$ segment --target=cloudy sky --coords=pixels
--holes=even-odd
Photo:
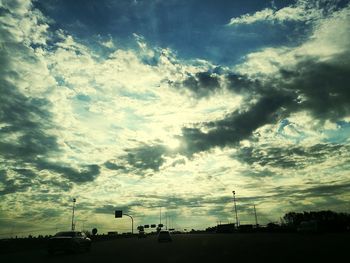
[[[236,191],[238,216],[241,223],[254,223],[253,206],[255,204],[260,223],[276,221],[287,212],[330,209],[335,211],[350,212],[350,8],[349,1],[333,0],[218,1],[188,0],[105,0],[101,1],[39,0],[0,0],[0,223],[2,235],[39,230],[48,233],[70,228],[72,198],[76,198],[76,225],[78,229],[97,227],[102,233],[110,230],[127,231],[130,225],[129,218],[114,219],[114,210],[119,209],[134,216],[136,225],[158,223],[160,206],[164,220],[167,213],[173,227],[202,229],[218,222],[234,222],[232,190]]]

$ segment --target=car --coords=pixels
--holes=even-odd
[[[138,236],[138,238],[146,238],[147,236],[145,232],[143,231],[139,231]]]
[[[62,231],[64,232],[59,232],[57,233],[52,237],[48,240],[48,253],[50,254],[54,254],[54,253],[59,251],[68,252],[77,252],[83,250],[89,251],[91,248],[91,240],[84,232],[76,231]]]
[[[157,238],[158,242],[171,242],[172,240],[172,238],[169,232],[170,231],[163,230],[162,229],[159,233]]]

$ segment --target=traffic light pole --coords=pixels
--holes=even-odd
[[[231,192],[233,193],[233,198],[235,211],[236,223],[236,224],[237,229],[239,225],[238,224],[238,218],[237,211],[236,202],[235,195],[235,191]]]

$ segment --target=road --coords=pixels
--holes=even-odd
[[[165,243],[158,243],[155,236],[149,236],[143,239],[133,238],[123,238],[107,241],[94,242],[91,251],[72,254],[59,253],[53,256],[49,256],[46,251],[41,249],[22,251],[15,253],[5,254],[1,255],[1,261],[6,263],[19,262],[62,262],[66,263],[75,262],[96,262],[100,263],[109,262],[222,262],[232,262],[236,261],[245,262],[310,262],[321,261],[338,262],[343,258],[347,258],[350,241],[350,234],[329,234],[307,235],[284,233],[254,233],[250,234],[183,234],[173,235],[173,242]]]

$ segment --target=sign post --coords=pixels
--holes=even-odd
[[[72,202],[73,202],[72,211],[72,215],[71,230],[74,231],[75,229],[74,216],[75,208],[76,198],[73,198]]]

